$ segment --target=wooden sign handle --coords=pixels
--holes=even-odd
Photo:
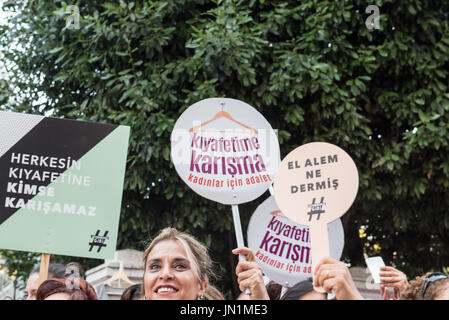
[[[238,247],[244,247],[244,243],[241,225],[239,212],[238,209],[238,205],[231,205],[232,207],[234,226],[236,236],[237,244]],[[251,291],[247,286],[244,293],[247,295],[251,295]],[[239,260],[246,260],[246,256],[242,254],[239,254]]]
[[[50,254],[42,253],[40,265],[39,280],[38,285],[39,283],[39,287],[48,277],[48,272],[50,261]]]
[[[320,223],[318,224],[314,223],[309,226],[310,238],[311,249],[312,263],[312,273],[314,273],[317,265],[320,260],[325,257],[329,256],[329,245],[327,223]],[[325,293],[325,290],[321,287],[314,287],[314,290],[321,293]]]

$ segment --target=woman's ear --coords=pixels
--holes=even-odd
[[[204,294],[208,285],[208,280],[206,279],[204,279],[200,281],[200,293],[203,294]]]

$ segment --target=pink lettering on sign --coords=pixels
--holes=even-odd
[[[218,139],[214,138],[206,138],[194,133],[191,145],[191,152],[190,171],[203,174],[210,174],[217,175],[217,174],[234,176],[261,173],[266,171],[266,167],[262,156],[259,154],[237,156],[236,153],[241,152],[248,152],[258,150],[260,147],[257,137],[239,139],[235,136],[230,139],[225,139],[222,137]],[[206,154],[207,152],[212,153],[220,153],[220,156]],[[228,153],[231,155],[221,155]]]
[[[267,230],[263,239],[259,246],[259,249],[279,257],[291,260],[294,262],[309,263],[310,255],[310,246],[302,246],[296,243],[300,240],[306,243],[309,243],[309,233],[308,229],[299,229],[295,226],[292,226],[284,223],[275,216],[273,216],[267,227]],[[277,236],[287,237],[293,240],[292,242],[283,240]]]

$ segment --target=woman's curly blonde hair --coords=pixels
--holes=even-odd
[[[429,283],[423,297],[422,294],[423,289],[426,282],[426,278],[432,273],[430,271],[424,275],[411,280],[405,290],[401,294],[401,300],[434,300],[438,298],[442,292],[442,291],[447,290],[449,283],[449,278],[442,279]]]

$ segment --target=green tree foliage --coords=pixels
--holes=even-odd
[[[4,106],[17,111],[127,125],[132,128],[127,167],[118,246],[143,249],[147,240],[163,227],[170,225],[195,235],[209,246],[220,276],[219,285],[230,297],[236,295],[235,281],[230,281],[236,259],[229,252],[235,246],[231,208],[199,197],[180,180],[170,160],[170,134],[176,120],[189,105],[208,97],[228,97],[243,100],[258,109],[279,132],[282,155],[309,141],[326,141],[344,148],[356,161],[360,177],[360,187],[356,202],[343,219],[346,240],[344,258],[354,264],[363,265],[363,254],[381,254],[387,263],[396,266],[411,276],[449,265],[449,159],[448,155],[449,105],[448,77],[449,71],[449,4],[442,0],[373,1],[380,9],[380,29],[369,29],[365,26],[367,1],[356,0],[340,1],[311,0],[305,1],[260,0],[240,1],[173,0],[165,1],[76,1],[81,16],[79,29],[68,28],[65,23],[70,16],[65,10],[68,4],[60,1],[8,0],[2,8],[17,13],[0,35],[4,62],[15,63],[9,83],[20,90],[14,102]],[[267,193],[255,201],[240,206],[243,230],[256,207],[267,197]],[[359,235],[359,228],[365,229],[364,238]]]

